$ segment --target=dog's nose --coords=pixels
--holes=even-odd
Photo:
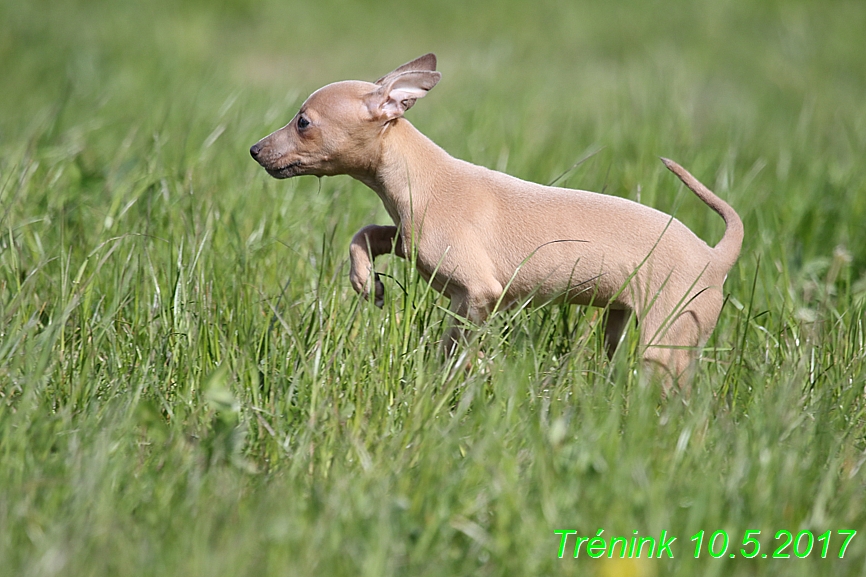
[[[261,143],[257,143],[250,148],[250,153],[253,159],[259,160],[258,159],[258,157],[262,148]]]

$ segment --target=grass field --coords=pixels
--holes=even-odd
[[[345,575],[849,576],[866,574],[866,97],[866,4],[860,1],[628,0],[616,3],[524,1],[315,2],[166,0],[147,2],[1,0],[0,16],[0,576]],[[375,194],[347,177],[273,181],[248,156],[249,145],[289,120],[308,93],[328,82],[351,77],[370,80],[427,51],[437,52],[444,80],[407,115],[413,123],[455,156],[545,183],[592,155],[559,183],[624,196],[672,213],[714,245],[724,224],[660,165],[659,155],[676,159],[738,209],[747,228],[743,251],[725,286],[729,299],[700,364],[690,399],[661,399],[658,387],[641,385],[634,333],[611,363],[603,355],[596,315],[576,308],[552,307],[499,315],[479,335],[485,355],[469,372],[449,371],[436,352],[446,306],[402,260],[382,258],[387,294],[383,311],[357,299],[348,282],[347,243],[361,225],[389,221]],[[560,530],[591,538],[673,535],[672,559],[573,559],[574,536],[559,559]],[[857,530],[840,560],[846,530]]]

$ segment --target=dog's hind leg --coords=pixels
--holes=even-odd
[[[666,394],[674,383],[685,387],[682,392],[688,394],[689,376],[700,353],[700,349],[706,342],[714,328],[723,302],[720,290],[706,289],[691,297],[679,310],[669,311],[664,315],[665,307],[658,307],[651,311],[640,325],[642,342],[645,346],[643,358],[662,370]]]

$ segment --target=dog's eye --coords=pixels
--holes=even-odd
[[[299,116],[297,123],[298,128],[302,130],[308,127],[310,124],[309,120],[305,117],[303,116]]]

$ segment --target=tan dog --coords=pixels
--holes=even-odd
[[[349,175],[377,192],[396,226],[367,225],[355,235],[350,246],[351,286],[366,298],[371,288],[380,307],[384,290],[372,266],[376,256],[392,253],[404,258],[414,253],[419,273],[451,300],[452,321],[443,342],[449,354],[464,335],[463,319],[482,324],[492,311],[529,300],[537,304],[556,300],[606,307],[605,343],[611,355],[619,341],[630,311],[636,313],[644,359],[657,363],[669,371],[667,382],[684,374],[713,330],[723,303],[722,285],[741,248],[744,227],[736,212],[677,164],[663,158],[665,165],[726,222],[726,232],[716,247],[710,247],[672,216],[626,199],[584,191],[543,186],[453,158],[402,118],[404,113],[440,81],[434,54],[428,54],[400,67],[373,83],[352,80],[330,84],[312,94],[289,124],[256,143],[249,152],[274,177]]]

